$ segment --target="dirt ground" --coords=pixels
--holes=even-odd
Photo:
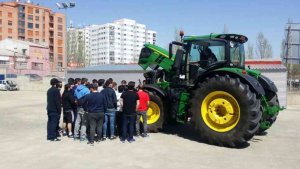
[[[183,169],[187,168],[192,169],[212,168],[233,169],[295,169],[299,168],[300,162],[300,107],[292,106],[282,112],[275,124],[268,132],[267,136],[256,136],[249,142],[249,146],[239,149],[232,149],[214,146],[199,142],[199,138],[189,125],[185,125],[170,127],[162,133],[151,134],[147,139],[138,138],[136,142],[122,144],[119,140],[107,141],[97,144],[93,147],[89,146],[85,143],[76,142],[71,139],[63,138],[61,142],[52,142],[46,141],[46,124],[47,120],[46,111],[46,92],[40,92],[19,91],[15,92],[4,92],[0,91],[0,169],[53,169],[57,168],[62,169],[91,169],[95,168],[112,169],[156,169]]]

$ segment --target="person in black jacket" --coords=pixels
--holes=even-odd
[[[136,115],[136,111],[139,106],[139,98],[138,94],[134,91],[135,83],[136,82],[130,81],[128,84],[128,90],[122,93],[120,100],[120,102],[122,109],[122,131],[121,142],[124,143],[127,135],[127,131],[129,130],[128,137],[128,142],[132,143],[132,142],[136,140],[133,138],[134,126],[135,119]],[[128,130],[126,129],[129,128]]]
[[[71,90],[71,85],[67,84],[66,83],[62,96],[63,114],[63,130],[64,130],[63,134],[65,137],[68,133],[68,137],[73,137],[72,130],[72,124],[74,120],[74,116],[73,107],[76,106],[75,98]]]
[[[59,141],[61,140],[57,139],[57,127],[58,125],[61,112],[61,96],[58,88],[59,82],[56,78],[54,78],[50,80],[50,83],[52,87],[47,91],[47,113],[48,117],[47,128],[47,140],[54,141]]]
[[[103,139],[101,140],[105,140],[107,136],[107,126],[109,122],[110,126],[109,124],[110,137],[109,137],[111,140],[116,138],[115,133],[115,120],[117,108],[117,99],[116,94],[113,88],[113,81],[112,79],[108,79],[105,83],[105,87],[101,92],[104,96],[106,101],[107,109],[105,112],[105,115],[103,127]]]
[[[104,116],[104,112],[106,111],[106,104],[104,95],[101,93],[97,92],[98,85],[96,84],[92,84],[92,91],[91,93],[84,96],[83,97],[80,101],[81,103],[82,101],[82,105],[85,105],[88,112],[87,114],[89,123],[90,131],[89,141],[88,144],[90,144],[92,146],[94,145],[94,141],[96,125],[98,127],[97,130],[97,136],[100,137],[101,137],[102,133],[102,128]],[[100,141],[100,138],[97,139]]]

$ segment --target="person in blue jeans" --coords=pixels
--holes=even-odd
[[[133,139],[134,128],[136,113],[137,109],[139,105],[139,98],[138,94],[134,91],[135,83],[136,82],[130,81],[128,84],[128,90],[122,93],[120,100],[121,105],[122,109],[122,131],[121,142],[124,143],[127,137],[128,142],[131,143],[135,141],[134,137]],[[127,130],[128,132],[128,139],[127,136]]]
[[[111,79],[107,79],[104,85],[105,88],[100,93],[104,95],[106,101],[107,109],[105,112],[105,115],[103,127],[103,136],[102,140],[104,141],[108,135],[107,136],[108,122],[110,125],[109,124],[110,137],[109,137],[111,140],[116,138],[115,133],[115,121],[117,106],[117,98],[114,89],[112,88],[113,86],[113,80]]]

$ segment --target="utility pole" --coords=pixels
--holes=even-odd
[[[71,2],[67,3],[63,2],[64,3],[56,3],[56,5],[58,8],[59,9],[64,9],[65,11],[65,20],[66,24],[65,39],[64,37],[65,43],[65,47],[64,54],[65,52],[64,63],[65,61],[64,68],[64,75],[66,78],[67,74],[67,66],[68,68],[67,61],[68,54],[67,49],[68,38],[67,35],[68,37],[67,32],[67,26],[68,28],[67,23],[68,25],[67,16],[67,9],[70,8],[74,8],[75,6],[75,2]]]

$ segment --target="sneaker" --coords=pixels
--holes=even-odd
[[[145,137],[143,138],[148,137],[150,136],[146,133],[145,133],[141,135],[143,136],[141,137]]]
[[[132,139],[128,140],[129,143],[131,143],[135,141],[135,139]]]
[[[73,137],[72,133],[71,135],[68,135],[68,138],[73,138]]]
[[[123,143],[125,143],[125,139],[121,139],[119,140]]]
[[[67,132],[63,132],[62,136],[63,134],[63,136],[67,136]]]
[[[56,138],[54,139],[49,139],[49,141],[53,142],[62,141],[60,139]]]
[[[89,146],[94,146],[94,142],[89,142],[91,141],[87,142],[87,144],[91,145]]]
[[[116,136],[112,136],[111,135],[110,140],[113,140],[117,138]]]
[[[106,139],[106,137],[104,137],[100,139],[102,140],[100,141],[105,141]]]

